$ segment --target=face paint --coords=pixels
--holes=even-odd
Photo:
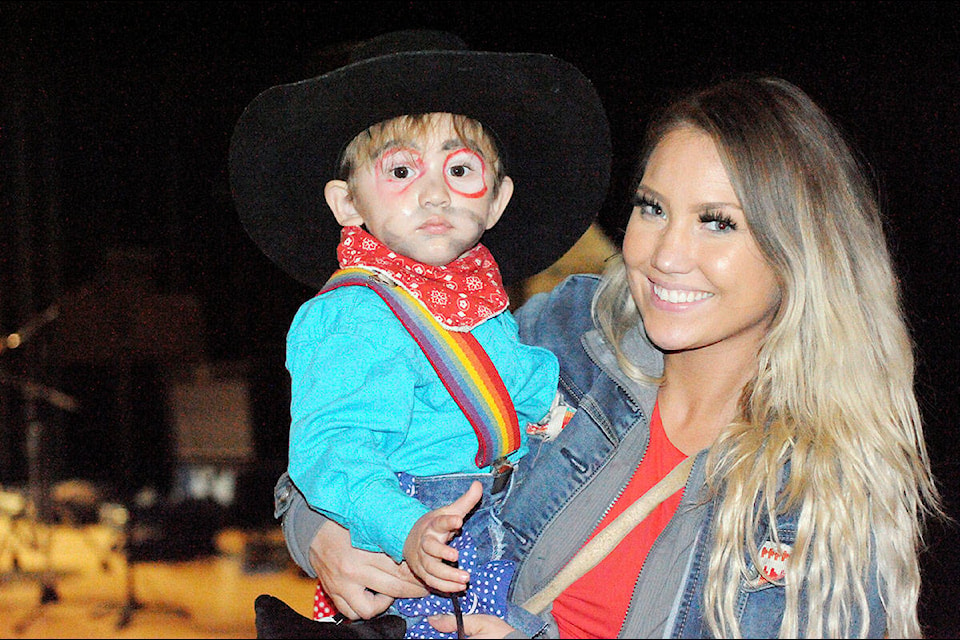
[[[448,155],[444,163],[444,176],[450,189],[464,197],[471,198],[479,198],[484,196],[488,190],[485,180],[485,172],[486,166],[481,156],[473,150],[466,148],[461,148]]]
[[[384,152],[376,161],[374,170],[377,181],[386,193],[393,192],[402,194],[429,170],[419,152],[411,148],[399,147]],[[466,198],[481,198],[487,193],[488,188],[485,182],[486,163],[478,153],[468,148],[460,148],[447,155],[443,164],[444,181],[453,192]]]
[[[398,193],[404,193],[425,171],[424,162],[419,152],[411,148],[397,147],[384,152],[376,161],[374,171],[377,182],[381,188]]]
[[[438,120],[437,125],[408,140],[385,140],[371,161],[358,167],[350,187],[351,204],[367,230],[394,251],[426,264],[435,265],[447,264],[474,246],[499,217],[512,191],[512,182],[504,199],[490,195],[496,191],[486,171],[487,163],[480,152],[469,149],[455,129],[450,115]]]

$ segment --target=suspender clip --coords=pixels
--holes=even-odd
[[[513,471],[514,466],[505,456],[492,463],[492,473],[494,478],[491,490],[491,494],[497,494],[506,488]]]

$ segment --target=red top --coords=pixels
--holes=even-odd
[[[551,612],[558,623],[561,638],[615,638],[620,631],[643,563],[652,545],[676,511],[683,493],[682,488],[653,510],[645,520],[631,531],[596,567],[576,581],[556,598]],[[636,500],[687,457],[667,439],[657,404],[652,415],[650,443],[647,452],[621,496],[598,526],[593,535],[606,526]]]

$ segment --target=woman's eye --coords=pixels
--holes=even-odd
[[[654,216],[659,217],[663,215],[663,210],[661,206],[655,202],[645,197],[641,196],[634,199],[633,206],[641,215],[648,216]]]
[[[717,212],[708,212],[700,216],[700,221],[713,230],[719,232],[732,231],[737,229],[737,224],[727,215]]]

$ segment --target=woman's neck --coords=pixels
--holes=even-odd
[[[736,416],[742,389],[756,374],[757,358],[755,349],[724,350],[707,348],[666,354],[664,360],[664,382],[658,394],[659,409],[667,436],[678,449],[690,455],[710,446],[719,434]]]

